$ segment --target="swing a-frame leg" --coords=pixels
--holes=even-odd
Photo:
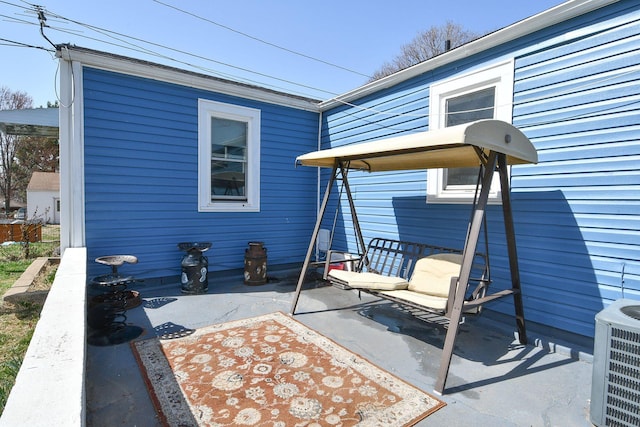
[[[506,156],[500,153],[491,152],[486,162],[481,191],[479,198],[475,206],[464,251],[459,283],[467,283],[470,273],[473,254],[476,248],[482,223],[486,210],[490,187],[494,171],[497,167],[500,177],[503,211],[511,274],[512,286],[510,291],[513,295],[519,339],[522,344],[527,344],[526,335],[524,313],[520,288],[520,281],[515,242],[515,233],[512,214],[507,173]],[[439,394],[443,394],[445,387],[459,325],[462,317],[462,310],[464,302],[465,286],[458,286],[453,304],[453,307],[442,353],[440,365],[434,391]]]
[[[353,220],[353,225],[359,247],[364,248],[365,246],[363,237],[355,209],[355,206],[347,179],[348,165],[341,162],[336,162],[333,167],[331,176],[326,188],[324,196],[318,213],[316,222],[305,258],[297,284],[290,311],[294,315],[297,306],[304,281],[306,275],[309,267],[313,251],[328,204],[329,199],[333,186],[337,180],[341,180],[348,199],[350,210]]]

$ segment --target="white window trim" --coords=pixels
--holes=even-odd
[[[198,212],[260,212],[260,135],[261,111],[256,109],[202,99],[198,99]],[[247,150],[247,166],[245,186],[247,201],[233,201],[211,200],[211,117],[215,117],[246,122],[248,143]]]
[[[486,68],[432,84],[430,88],[430,96],[429,129],[433,130],[440,129],[445,127],[446,100],[453,97],[462,95],[490,87],[495,86],[495,118],[510,123],[512,122],[513,87],[514,81],[514,60],[498,63]],[[444,169],[428,169],[427,174],[427,203],[472,203],[474,195],[474,189],[468,188],[444,189]],[[499,191],[491,190],[489,197],[489,203],[501,203],[501,196]],[[499,189],[498,177],[494,176],[492,183],[492,189]]]

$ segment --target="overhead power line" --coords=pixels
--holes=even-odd
[[[54,50],[50,48],[46,48],[41,46],[37,46],[20,42],[3,38],[0,38],[0,42],[3,42],[2,45],[9,46],[28,48],[38,49],[43,50],[49,52],[54,52]]]
[[[174,58],[148,49],[114,37],[106,36],[116,40],[121,41],[122,44],[84,35],[79,35],[81,37],[109,45],[149,55],[162,59],[173,62],[213,75],[219,76],[230,80],[252,84],[264,87],[269,87],[283,91],[285,91],[285,88],[279,87],[262,82],[222,72],[217,70],[192,63]],[[55,28],[51,27],[58,31],[78,35],[74,33],[65,29]],[[225,65],[227,64],[217,61],[210,61]],[[321,89],[313,88],[314,90],[321,91]],[[299,85],[293,82],[290,84]],[[289,89],[288,93],[293,93]],[[270,78],[276,77],[266,76]]]
[[[112,38],[133,47],[118,46],[134,50],[159,57],[163,59],[202,69],[203,68],[195,65],[148,49],[122,39],[125,38],[156,47],[164,49],[201,60],[214,63],[242,71],[279,81],[285,83],[333,95],[337,95],[335,93],[308,85],[277,77],[247,68],[237,66],[182,50],[146,40],[102,28],[70,19],[54,13],[48,12],[53,16],[59,19],[66,20],[77,25],[90,29],[103,35]],[[104,43],[109,43],[94,38],[93,40],[100,41]],[[58,29],[56,30],[64,32],[66,30]],[[88,38],[92,39],[87,36],[81,36]]]
[[[53,18],[65,23],[68,22],[93,31],[120,43],[116,43],[78,33],[74,30],[58,28],[46,25],[45,27],[114,46],[135,51],[178,63],[209,73],[216,74],[234,80],[247,82],[261,86],[282,89],[275,86],[229,74],[164,55],[156,51],[139,45],[138,43],[144,43],[156,47],[185,55],[263,77],[283,82],[292,85],[336,96],[337,94],[311,86],[280,78],[246,68],[236,66],[181,50],[84,23],[47,11],[36,5],[32,5],[32,9],[2,0],[0,3],[11,5],[32,13],[36,11],[36,15],[40,20],[40,25],[43,25],[42,17],[39,12],[47,13]],[[426,114],[388,111],[356,104],[335,97],[335,101],[354,108],[350,115],[355,115],[359,112],[368,112],[372,115],[378,115],[398,117],[426,118]],[[40,49],[50,52],[53,50],[40,46],[36,46],[8,39],[0,38],[0,44],[11,46]],[[614,73],[608,77],[603,76],[595,81],[602,83],[629,74],[636,73],[639,68],[633,67],[624,71]],[[633,100],[626,104],[598,109],[594,114],[601,114],[628,106],[637,105],[640,101]],[[378,123],[374,120],[363,117],[354,118],[384,128],[394,129],[394,127]],[[0,15],[14,22],[32,25],[38,25],[31,22],[4,15]],[[589,115],[579,113],[564,119],[572,120],[589,117]],[[528,123],[527,126],[534,126],[553,123],[555,121],[542,121],[535,123]],[[594,82],[588,82],[577,88],[580,90],[592,87]],[[177,10],[181,12],[191,14],[156,0],[152,0]],[[244,35],[245,34],[229,28],[227,29]],[[215,25],[224,26],[211,21]],[[285,48],[283,50],[296,53]],[[246,36],[261,41],[251,36]],[[292,93],[289,89],[284,90]]]
[[[99,42],[142,53],[186,66],[229,79],[279,90],[308,97],[317,97],[294,90],[289,87],[283,87],[226,73],[210,68],[204,67],[163,54],[155,50],[141,46],[141,42],[152,46],[220,65],[263,77],[316,92],[336,96],[336,93],[313,86],[278,77],[248,68],[241,67],[164,45],[113,31],[68,18],[46,9],[45,7],[22,0],[25,5],[20,5],[4,0],[0,0],[0,3],[16,7],[27,13],[35,15],[40,24],[7,16],[5,17],[12,21],[32,25],[39,25],[41,34],[49,41],[43,33],[43,27],[53,30],[67,33]],[[56,22],[71,23],[98,33],[104,36],[116,40],[127,45],[118,44],[81,34],[67,28],[65,29],[46,24],[47,20]],[[339,68],[346,68],[337,66]]]
[[[206,22],[256,41],[275,48],[327,65],[365,77],[370,79],[371,76],[339,65],[287,48],[235,29],[223,24],[214,21],[196,14],[177,7],[159,0],[153,0],[154,2],[182,13]]]

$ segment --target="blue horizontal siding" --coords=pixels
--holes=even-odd
[[[209,241],[214,245],[207,253],[210,271],[242,269],[245,249],[249,241],[265,241],[270,265],[297,262],[303,258],[314,222],[316,193],[316,173],[306,168],[294,168],[295,156],[313,150],[317,147],[318,114],[277,105],[241,99],[191,88],[89,68],[85,68],[83,73],[84,101],[86,241],[89,261],[101,255],[128,253],[138,256],[140,264],[125,267],[128,272],[143,278],[180,275],[180,260],[184,254],[178,250],[177,243],[185,241]],[[197,99],[201,98],[261,109],[261,211],[253,213],[198,213],[198,148]],[[89,275],[105,273],[103,267],[89,262]]]
[[[598,42],[598,35],[586,38],[577,43],[561,46],[538,54],[539,62],[534,65],[526,65],[524,59],[520,64],[517,75],[518,79],[517,90],[525,90],[538,85],[534,81],[540,78],[549,78],[556,82],[562,82],[575,80],[588,76],[605,73],[618,69],[622,66],[634,65],[633,55],[637,53],[640,37],[637,33],[638,20],[626,26],[625,31],[620,28],[611,29],[608,35],[611,40],[605,44],[592,45],[588,48],[581,50],[579,44],[590,44]],[[625,38],[629,30],[637,32],[634,36]],[[561,51],[571,50],[572,53],[562,55]]]
[[[383,138],[402,133],[422,130],[426,130],[428,125],[428,101],[429,91],[415,83],[404,83],[401,87],[393,91],[379,93],[374,97],[364,98],[337,108],[323,116],[323,126],[321,134],[322,141],[325,146],[337,146]]]
[[[640,9],[637,2],[622,1],[441,68],[355,101],[323,113],[322,147],[326,148],[372,140],[427,129],[429,109],[429,85],[454,74],[481,67],[487,62],[515,58],[513,121],[532,140],[539,153],[539,164],[514,166],[511,171],[512,198],[526,319],[587,336],[593,336],[595,314],[613,300],[624,296],[640,299],[640,75]],[[469,207],[464,205],[434,205],[425,203],[426,173],[422,172],[373,174],[352,173],[349,178],[365,239],[379,236],[459,247],[463,244],[469,218]],[[500,206],[489,206],[488,217],[493,284],[499,290],[511,282]],[[344,200],[339,207],[335,241],[342,249],[356,251],[349,208]],[[487,308],[513,314],[512,300],[505,299],[491,304]],[[329,228],[333,219],[332,210],[323,224]],[[412,113],[424,114],[422,121]],[[394,115],[406,111],[406,116]]]
[[[527,304],[534,309],[533,316],[552,316],[553,322],[585,335],[593,335],[593,316],[613,300],[623,297],[627,283],[632,293],[637,287],[637,275],[624,276],[623,265],[636,263],[640,256],[640,104],[638,63],[640,14],[637,7],[612,16],[605,28],[602,22],[594,23],[592,33],[585,26],[579,37],[552,45],[548,48],[517,59],[515,72],[514,121],[539,149],[539,164],[513,168],[514,204],[518,210],[518,244],[525,248],[519,252],[524,271],[531,264],[533,275],[525,276],[527,281],[544,283],[540,291],[529,291]],[[543,277],[551,272],[553,280],[537,280],[535,271]],[[555,311],[548,305],[556,298],[562,302]],[[630,3],[621,2],[616,8],[629,7]]]

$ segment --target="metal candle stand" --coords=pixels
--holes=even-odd
[[[91,298],[88,313],[88,324],[92,330],[88,335],[89,345],[103,346],[120,344],[136,338],[141,335],[143,331],[141,327],[127,324],[126,310],[140,305],[141,301],[138,292],[127,289],[129,285],[137,280],[130,276],[119,276],[118,267],[125,263],[138,263],[137,257],[130,255],[116,255],[96,258],[96,262],[112,267],[112,273],[93,278],[91,284],[93,289],[101,293]]]

